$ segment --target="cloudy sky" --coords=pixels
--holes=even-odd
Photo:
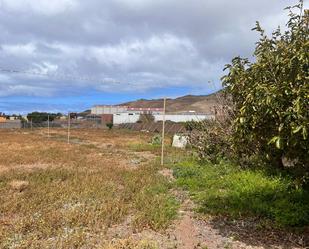
[[[157,98],[165,95],[171,97],[189,94],[207,94],[220,89],[220,78],[223,74],[222,69],[234,56],[250,57],[258,34],[250,30],[258,19],[264,28],[271,30],[280,25],[284,25],[287,19],[284,7],[297,2],[288,0],[109,0],[0,0],[0,112],[16,112],[23,113],[35,110],[44,111],[77,111],[86,109],[95,104],[111,104],[141,98]],[[6,69],[23,71],[28,73],[7,73]]]

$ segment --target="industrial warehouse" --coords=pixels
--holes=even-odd
[[[94,118],[100,118],[103,123],[112,123],[115,125],[130,123],[135,123],[141,120],[141,118],[146,116],[151,116],[154,122],[158,122],[163,120],[164,115],[166,121],[169,121],[177,123],[179,122],[196,121],[209,120],[214,118],[214,114],[208,114],[196,113],[195,111],[191,111],[182,113],[166,113],[165,116],[163,108],[151,108],[137,107],[133,107],[114,105],[97,105],[92,107],[90,116]]]

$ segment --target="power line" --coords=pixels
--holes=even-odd
[[[0,67],[0,72],[8,73],[13,74],[22,74],[29,75],[46,77],[52,79],[58,79],[82,81],[89,82],[93,82],[105,84],[115,85],[122,86],[120,85],[127,86],[131,86],[138,87],[139,83],[124,82],[118,81],[110,78],[100,79],[90,77],[86,77],[76,76],[68,74],[50,73],[39,72],[35,71],[20,70],[16,69],[11,69]],[[208,81],[208,82],[212,87],[214,91],[216,88],[213,81]]]
[[[120,83],[122,82],[111,79],[99,79],[88,77],[83,77],[66,74],[59,74],[52,73],[54,74],[32,71],[20,70],[14,69],[0,68],[0,72],[8,73],[13,74],[23,74],[36,76],[40,76],[57,79],[75,80],[82,81],[86,81],[99,82],[107,84],[122,84]],[[128,85],[134,85],[131,83],[125,83]]]

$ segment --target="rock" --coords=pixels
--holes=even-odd
[[[142,162],[138,159],[131,159],[130,162],[131,164],[136,165],[140,164]]]
[[[188,142],[188,140],[187,136],[179,135],[175,134],[173,138],[173,141],[172,146],[178,148],[185,148]]]
[[[13,190],[21,192],[25,190],[29,185],[29,182],[28,181],[14,180],[10,182],[9,185]]]

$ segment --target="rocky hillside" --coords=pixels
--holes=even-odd
[[[219,100],[222,96],[221,91],[213,94],[207,95],[188,95],[174,99],[167,99],[166,108],[167,112],[172,113],[180,113],[185,112],[194,111],[198,113],[211,113],[216,105],[220,102]],[[131,107],[159,108],[163,108],[163,99],[158,99],[148,100],[142,99],[138,100],[129,102],[121,104],[121,105],[125,105]]]

